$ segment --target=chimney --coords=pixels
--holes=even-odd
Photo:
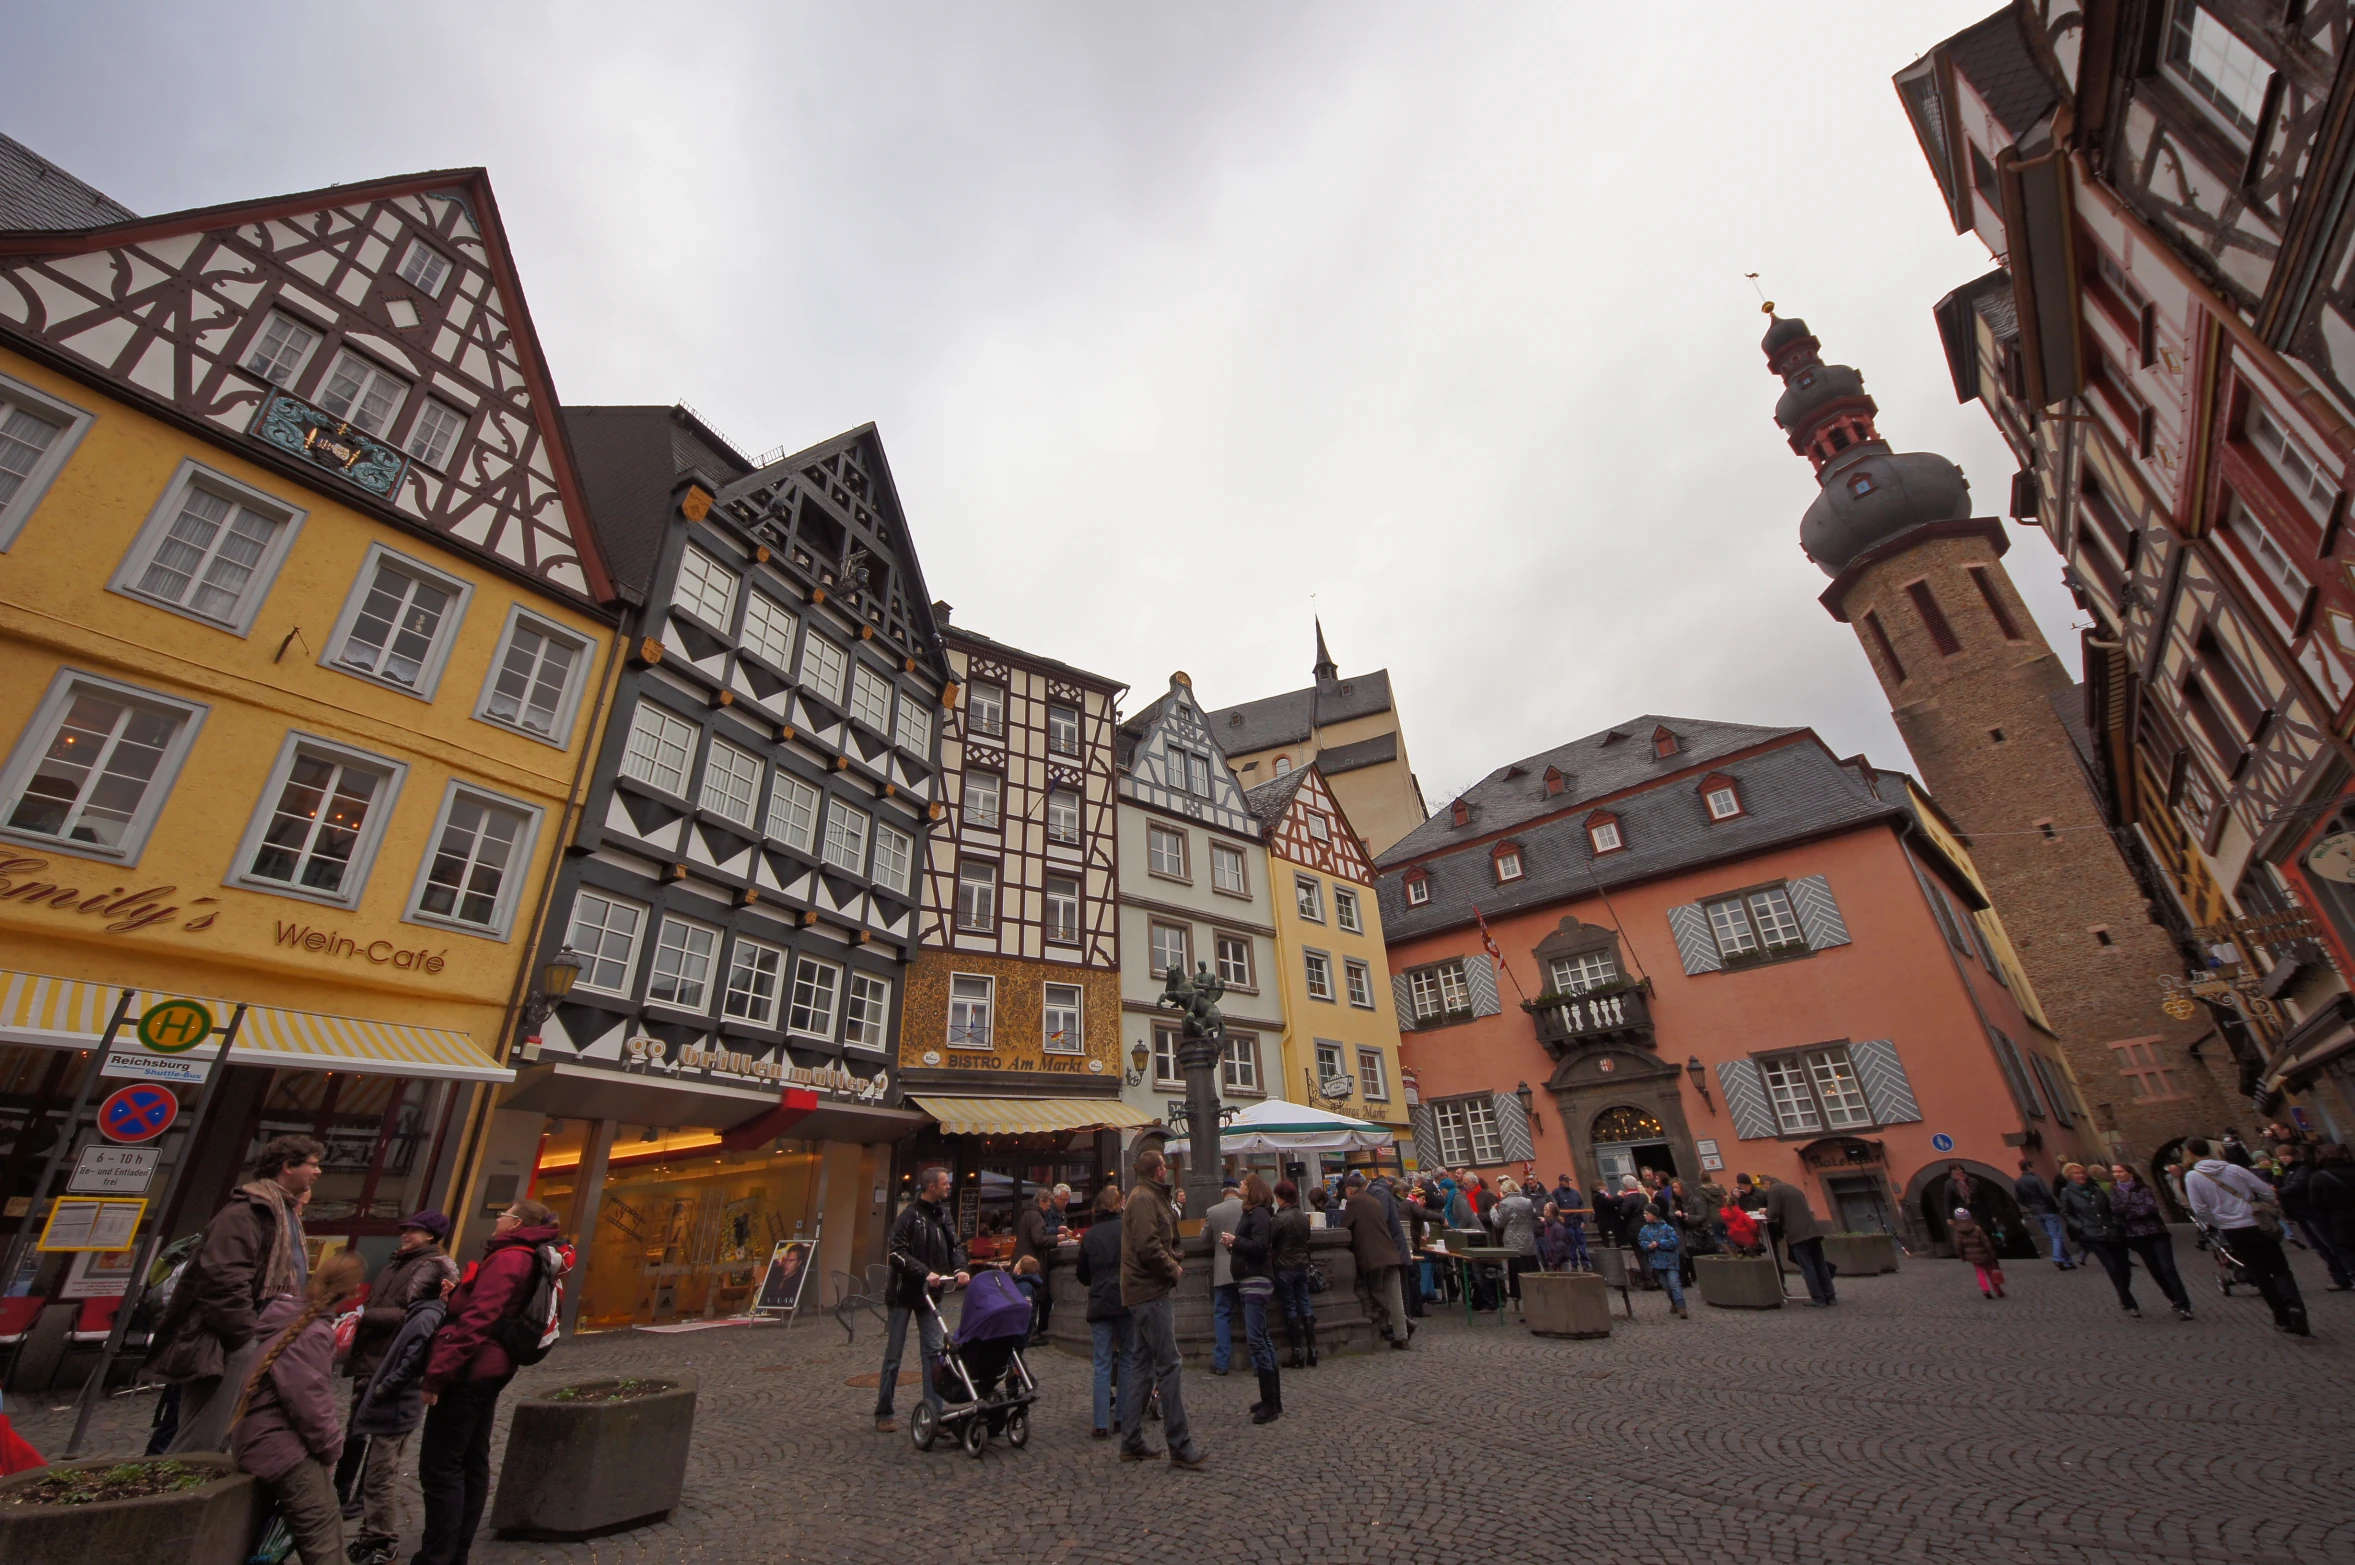
[[[952,605],[944,600],[934,600],[931,606],[931,611],[937,627],[945,628],[950,624],[952,615]]]

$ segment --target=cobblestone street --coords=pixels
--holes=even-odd
[[[2218,1298],[2201,1255],[2181,1245],[2200,1319],[2124,1318],[2100,1275],[2014,1263],[2011,1300],[1982,1302],[1960,1264],[1912,1261],[1896,1276],[1844,1279],[1837,1311],[1728,1312],[1696,1306],[1688,1324],[1646,1294],[1606,1342],[1549,1341],[1444,1314],[1427,1321],[1412,1354],[1350,1358],[1287,1376],[1284,1420],[1249,1426],[1250,1378],[1189,1370],[1185,1390],[1212,1462],[1203,1475],[1117,1464],[1113,1444],[1088,1438],[1087,1366],[1051,1353],[1036,1354],[1043,1410],[1027,1452],[993,1443],[980,1461],[873,1432],[868,1416],[880,1339],[866,1327],[850,1348],[832,1324],[592,1337],[562,1348],[522,1383],[552,1385],[594,1374],[692,1370],[703,1383],[687,1499],[667,1523],[572,1546],[480,1540],[475,1560],[876,1562],[1315,1561],[1770,1560],[2233,1561],[2237,1565],[2355,1559],[2355,1513],[2347,1506],[2355,1304],[2302,1264],[2316,1340],[2280,1338],[2255,1297]],[[135,1447],[152,1401],[141,1395],[110,1402],[97,1451]],[[20,1428],[49,1454],[62,1448],[70,1417],[12,1403]]]

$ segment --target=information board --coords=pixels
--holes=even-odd
[[[40,1251],[120,1251],[130,1247],[147,1204],[144,1199],[82,1198],[67,1196],[55,1201],[37,1246]]]

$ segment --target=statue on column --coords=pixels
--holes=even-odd
[[[1174,965],[1165,974],[1165,988],[1159,999],[1159,1004],[1185,1012],[1181,1035],[1188,1040],[1223,1040],[1223,1017],[1217,1003],[1225,994],[1226,984],[1204,964],[1198,964],[1196,971],[1190,978],[1180,966]]]

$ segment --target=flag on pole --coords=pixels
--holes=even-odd
[[[1502,965],[1502,957],[1501,950],[1478,907],[1474,905],[1473,909],[1481,934],[1483,945],[1489,955],[1497,964]]]

